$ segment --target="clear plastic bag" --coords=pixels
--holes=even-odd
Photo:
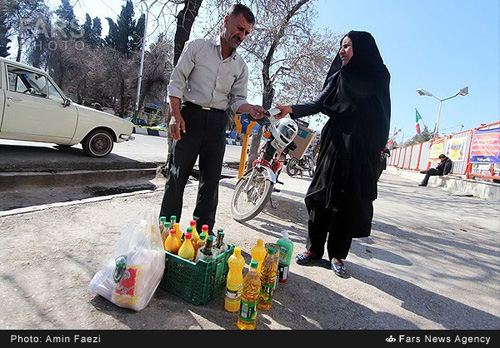
[[[147,211],[137,216],[121,234],[114,247],[113,257],[109,259],[101,270],[95,274],[89,285],[90,290],[102,296],[118,306],[138,311],[144,309],[150,301],[162,278],[165,267],[165,255],[158,223],[158,215],[152,211]]]

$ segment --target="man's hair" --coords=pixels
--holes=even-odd
[[[444,154],[440,154],[439,157],[441,159],[445,158],[446,156]]]
[[[254,26],[255,22],[255,17],[251,10],[246,6],[242,4],[238,3],[234,4],[232,4],[228,12],[228,16],[236,17],[240,14],[242,14],[247,21]]]

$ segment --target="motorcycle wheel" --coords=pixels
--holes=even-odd
[[[288,163],[286,167],[286,171],[289,176],[292,177],[298,174],[299,170],[297,167],[298,165],[298,159],[294,158],[291,158],[288,162]]]
[[[231,212],[234,220],[241,222],[247,221],[252,219],[258,215],[262,211],[269,200],[272,193],[274,184],[265,178],[267,177],[261,172],[254,169],[244,174],[239,180],[236,185],[231,202]],[[249,184],[249,188],[247,192],[245,192],[245,188],[250,178],[252,180]],[[255,172],[252,178],[252,172]]]

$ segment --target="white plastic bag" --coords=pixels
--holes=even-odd
[[[158,216],[152,210],[137,216],[122,233],[114,247],[113,257],[109,259],[102,269],[95,274],[89,285],[90,290],[102,296],[118,306],[138,311],[144,309],[150,301],[162,278],[165,266],[165,255],[158,223]]]

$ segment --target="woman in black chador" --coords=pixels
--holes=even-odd
[[[320,149],[316,170],[305,199],[306,205],[309,213],[307,251],[297,256],[296,262],[303,265],[322,258],[325,244],[328,235],[327,247],[332,269],[338,276],[346,277],[346,270],[342,260],[347,257],[353,238],[370,236],[373,213],[373,202],[377,197],[377,181],[380,168],[380,153],[384,150],[388,138],[391,112],[389,87],[390,75],[382,59],[374,39],[370,33],[358,31],[350,31],[341,42],[341,47],[333,62],[326,79],[322,92],[314,101],[298,105],[277,106],[281,110],[278,119],[288,114],[294,119],[322,112],[330,117],[322,130]]]

